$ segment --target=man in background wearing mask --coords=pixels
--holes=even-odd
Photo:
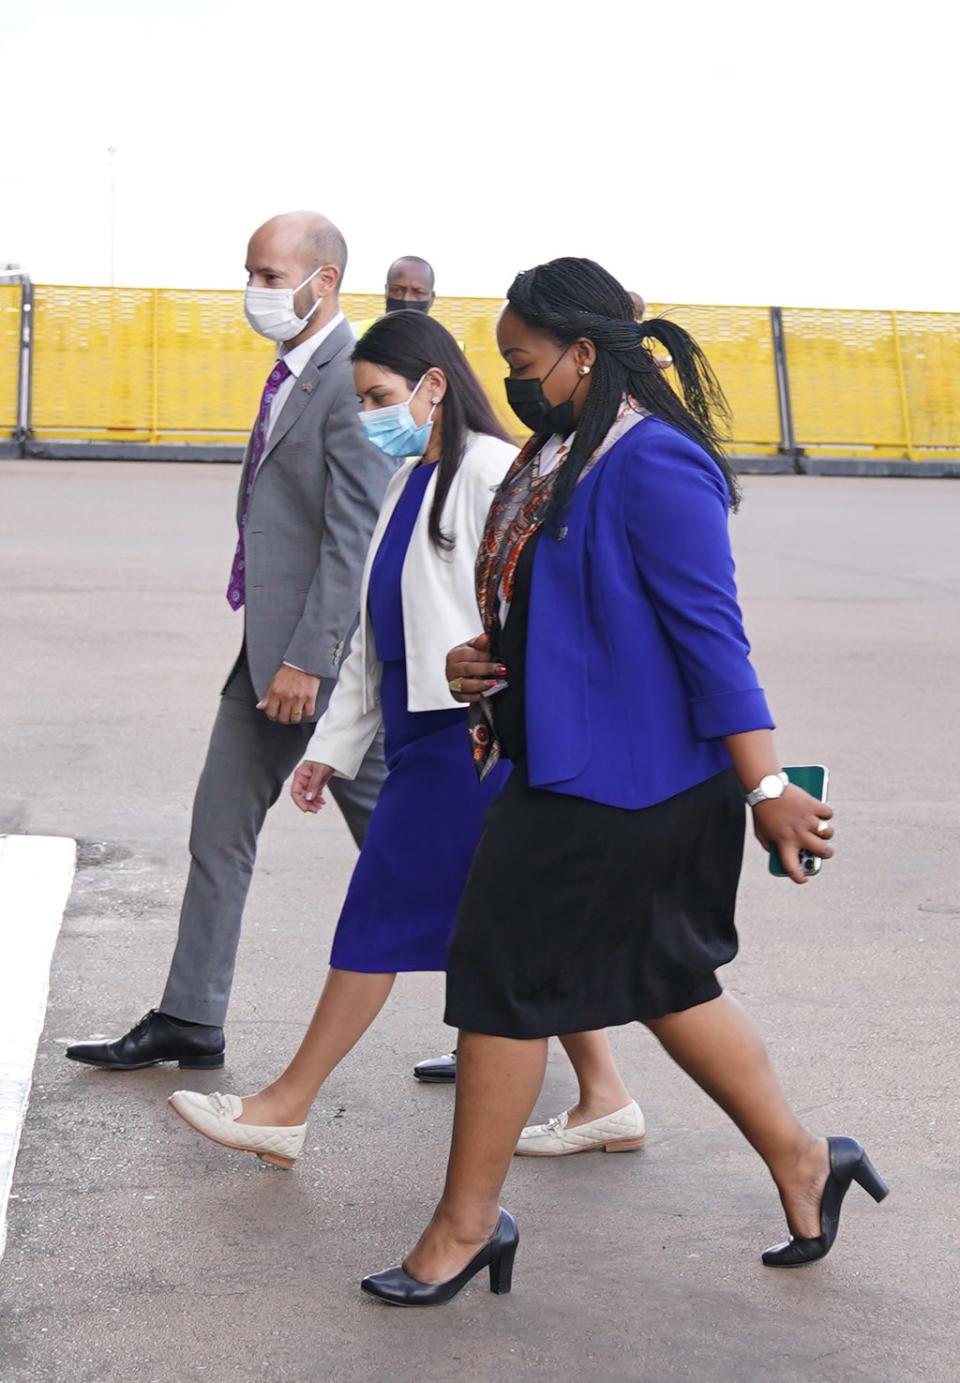
[[[435,277],[433,268],[426,260],[416,256],[405,256],[393,262],[388,271],[385,287],[385,314],[400,310],[417,310],[429,313],[435,300]],[[379,317],[371,316],[355,324],[356,336],[361,338]]]
[[[74,1044],[65,1053],[73,1060],[121,1071],[173,1060],[188,1069],[215,1069],[225,1064],[223,1032],[243,914],[261,827],[327,705],[358,616],[362,565],[394,462],[367,440],[359,421],[350,361],[354,338],[339,306],[339,290],[348,255],[341,232],[317,213],[299,212],[275,217],[254,233],[248,248],[245,310],[250,326],[279,345],[278,357],[268,376],[242,470],[237,509],[238,537],[225,594],[233,610],[244,612],[243,644],[222,696],[194,803],[190,848],[192,860],[181,911],[178,939],[161,1004],[116,1041]],[[338,779],[329,784],[357,844],[361,843],[385,774],[381,743],[376,741],[354,782]]]
[[[395,261],[389,269],[385,287],[386,313],[406,309],[430,312],[435,297],[435,276],[432,266],[424,259],[414,256],[405,256]]]

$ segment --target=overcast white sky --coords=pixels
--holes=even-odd
[[[309,205],[334,217],[351,245],[347,289],[377,292],[392,257],[415,252],[434,261],[441,293],[501,296],[516,270],[562,253],[591,255],[653,301],[960,308],[956,5],[937,0],[806,0],[575,0],[436,0],[429,5],[290,0],[0,0],[0,261],[16,260],[40,282],[109,283],[108,145],[116,154],[116,281],[136,285],[240,287],[248,232],[273,212]]]

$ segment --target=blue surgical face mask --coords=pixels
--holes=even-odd
[[[359,413],[359,417],[369,440],[387,455],[397,458],[417,458],[422,457],[429,443],[433,425],[434,405],[426,422],[418,426],[413,418],[409,405],[423,381],[423,375],[406,402]]]

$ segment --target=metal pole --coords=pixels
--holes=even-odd
[[[898,386],[906,448],[907,459],[914,462],[917,458],[914,448],[909,405],[903,363],[901,341],[896,310],[890,313],[891,318]]]
[[[20,446],[22,456],[26,445],[32,434],[32,374],[33,352],[33,312],[34,300],[33,285],[28,275],[19,275],[21,291],[20,335],[18,369],[17,419],[14,439]]]
[[[109,146],[107,150],[108,156],[108,191],[110,286],[115,287],[116,212],[115,179],[115,158],[117,151],[116,146]]]
[[[159,437],[159,289],[153,288],[151,292],[152,322],[151,357],[151,410],[150,443],[157,444]]]
[[[801,450],[796,445],[793,422],[782,311],[781,307],[770,307],[770,317],[778,400],[780,435],[779,452],[791,458],[799,474]]]

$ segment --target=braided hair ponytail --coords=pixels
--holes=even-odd
[[[591,384],[576,431],[575,438],[550,502],[545,522],[556,527],[570,502],[583,467],[615,421],[624,395],[632,397],[645,411],[677,427],[707,451],[725,475],[732,509],[738,506],[740,493],[737,477],[722,451],[722,425],[729,421],[729,409],[720,386],[702,350],[684,328],[661,317],[637,323],[629,294],[611,274],[589,258],[562,257],[517,275],[506,296],[511,307],[529,326],[545,331],[566,347],[582,337],[590,340],[597,351]],[[669,353],[678,376],[680,395],[673,389],[649,348],[648,341],[657,340]]]

